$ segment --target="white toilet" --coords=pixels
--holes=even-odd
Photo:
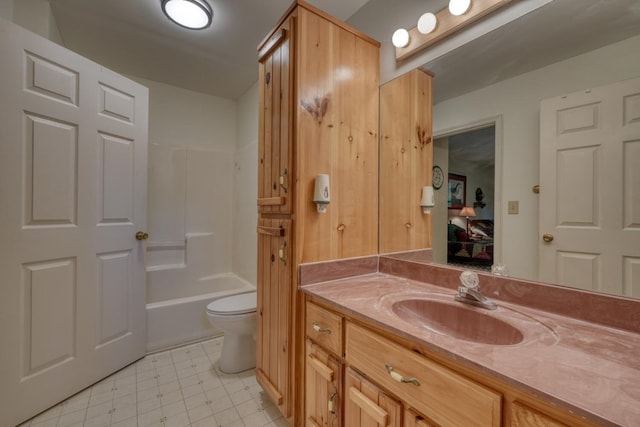
[[[256,318],[257,291],[228,296],[213,301],[207,305],[207,317],[212,325],[224,332],[224,338],[219,367],[222,372],[233,373],[244,371],[255,367],[255,340]]]

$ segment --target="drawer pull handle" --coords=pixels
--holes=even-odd
[[[335,409],[334,400],[336,399],[338,392],[337,394],[337,390],[334,389],[334,390],[330,397],[329,396],[328,407],[328,412],[334,416],[337,414]]]
[[[397,372],[394,371],[392,366],[391,365],[387,363],[385,366],[391,378],[398,382],[405,383],[410,383],[416,386],[420,386],[420,383],[418,379],[414,377],[408,378],[406,378]]]
[[[312,327],[316,332],[323,333],[331,334],[331,330],[328,328],[323,328],[315,321],[313,321]]]

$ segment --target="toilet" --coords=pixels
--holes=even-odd
[[[224,337],[219,367],[222,372],[229,373],[235,373],[247,370],[255,367],[255,340],[256,318],[257,291],[233,295],[214,300],[207,305],[207,317],[211,325],[224,332]]]

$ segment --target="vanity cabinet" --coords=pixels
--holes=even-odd
[[[315,420],[323,419],[318,408],[327,407],[327,396],[336,391],[334,405],[337,414],[343,413],[342,425],[337,417],[332,424],[312,423],[308,425],[361,426],[447,427],[452,426],[555,427],[567,426],[592,427],[596,426],[581,417],[503,382],[456,363],[441,355],[436,355],[404,338],[389,333],[370,323],[338,309],[325,307],[322,303],[307,296],[306,310],[307,360],[319,359],[326,368],[315,368],[316,362],[307,363],[306,389],[307,415]],[[324,371],[324,385],[318,385],[321,381],[317,379],[317,371]]]
[[[378,239],[378,145],[379,43],[303,1],[296,0],[258,48],[259,145],[258,150],[258,307],[256,376],[259,383],[292,425],[304,424],[304,377],[307,364],[305,357],[304,297],[298,290],[298,264],[303,263],[376,255]],[[319,174],[328,174],[330,181],[330,203],[325,213],[319,213],[313,201],[315,177]],[[285,232],[279,236],[281,225]]]

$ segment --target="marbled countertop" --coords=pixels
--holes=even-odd
[[[423,326],[417,326],[399,318],[391,308],[394,302],[408,298],[421,298],[453,301],[454,290],[387,274],[375,273],[303,286],[303,292],[333,305],[347,313],[364,319],[390,332],[397,334],[431,350],[500,380],[601,425],[640,426],[640,335],[634,333],[602,326],[514,304],[497,301],[498,309],[493,311],[467,306],[516,326],[525,336],[517,345],[490,345],[454,338]]]

